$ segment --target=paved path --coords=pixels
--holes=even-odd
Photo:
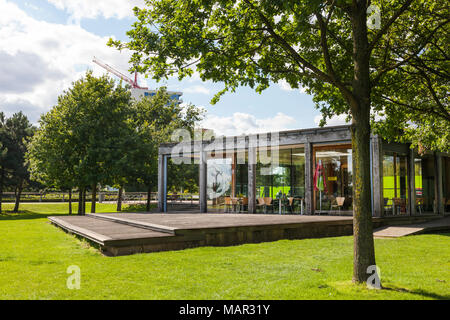
[[[444,217],[446,218],[438,219],[423,223],[404,225],[392,226],[387,226],[374,230],[374,237],[379,238],[394,238],[411,235],[434,231],[450,231],[450,217]]]

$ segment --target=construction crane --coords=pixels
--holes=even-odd
[[[123,80],[129,83],[132,87],[132,88],[143,89],[148,90],[148,87],[142,87],[138,85],[137,78],[137,72],[135,72],[134,77],[134,81],[130,78],[125,75],[111,66],[101,61],[94,56],[93,60],[92,61]]]

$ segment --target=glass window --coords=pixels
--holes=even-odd
[[[395,153],[386,153],[383,157],[383,188],[384,210],[385,215],[408,214],[408,208],[407,203],[408,195],[408,188],[407,173],[408,159],[406,155],[402,155]]]
[[[350,145],[336,145],[334,146],[318,146],[314,147],[314,189],[315,199],[314,208],[317,213],[323,212],[337,214],[352,214],[352,194],[353,190],[352,181],[352,150]]]
[[[414,161],[415,167],[415,175],[416,209],[418,213],[429,212],[434,212],[435,202],[435,170],[434,157],[430,155],[426,155],[421,157],[415,157]]]
[[[198,161],[199,157],[198,154],[192,154],[184,157],[180,156],[174,157],[169,157],[167,163],[167,211],[190,210],[199,210],[199,166]]]
[[[277,149],[268,149],[262,148],[257,151],[256,180],[257,211],[269,213],[303,213],[304,207],[304,190],[305,182],[304,178],[305,172],[305,156],[303,147],[284,147]]]
[[[450,212],[450,157],[442,157],[442,171],[443,195],[443,199],[444,211],[446,212]]]
[[[248,152],[244,151],[232,152],[234,153],[212,152],[208,152],[207,157],[207,182],[208,212],[244,212],[248,211]]]

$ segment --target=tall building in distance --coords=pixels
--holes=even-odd
[[[133,88],[132,86],[131,90],[131,94],[132,98],[139,99],[143,97],[149,96],[153,96],[156,94],[157,90],[152,90],[144,88]],[[167,91],[171,98],[179,103],[180,103],[184,102],[181,100],[182,92],[174,91]]]

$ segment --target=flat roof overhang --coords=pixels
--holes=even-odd
[[[350,125],[343,125],[318,128],[299,129],[283,131],[252,134],[235,136],[219,136],[212,139],[183,142],[164,143],[159,146],[159,155],[171,154],[176,145],[182,151],[189,150],[193,153],[204,151],[213,151],[228,150],[231,144],[232,149],[247,149],[250,147],[282,146],[303,144],[307,143],[322,144],[331,143],[335,144],[340,142],[345,143],[351,142],[351,138]]]

